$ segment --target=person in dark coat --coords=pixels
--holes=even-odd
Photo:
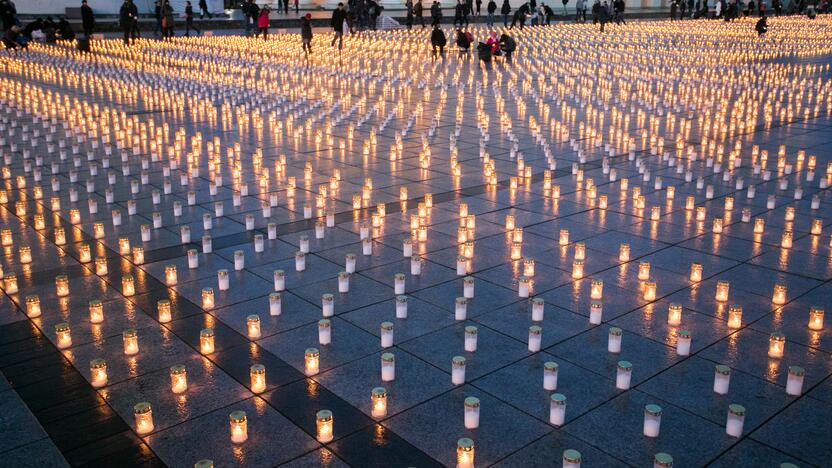
[[[432,26],[437,26],[440,24],[442,17],[441,5],[438,1],[434,0],[434,1],[430,9],[431,13],[432,22]]]
[[[460,29],[457,29],[456,34],[456,43],[458,47],[461,54],[467,53],[470,49],[472,41],[472,36],[471,38],[470,33],[464,32]]]
[[[487,15],[486,22],[489,27],[493,27],[494,23],[494,14],[497,9],[497,5],[495,0],[489,0],[487,7]]]
[[[524,3],[514,13],[511,25],[509,26],[509,30],[519,23],[519,29],[522,30],[524,26],[527,16],[531,10],[530,9],[529,3]]]
[[[476,8],[476,16],[480,16],[481,14],[481,12],[482,0],[476,0],[476,4],[475,2]]]
[[[94,15],[92,9],[88,5],[86,0],[82,0],[82,4],[80,9],[82,21],[82,28],[84,32],[85,37],[89,39],[93,32],[95,28],[95,20]]]
[[[766,16],[762,16],[756,23],[755,28],[758,34],[758,38],[764,36],[768,29],[767,20]]]
[[[137,9],[131,0],[125,0],[119,11],[119,23],[124,35],[123,40],[125,45],[130,45],[131,39],[134,44],[135,42],[136,36],[133,31],[137,32],[137,28],[135,24],[137,21]]]
[[[422,0],[416,0],[416,2],[414,6],[414,14],[418,22],[421,24],[422,28],[425,28],[425,24],[423,16],[423,8]]]
[[[513,37],[506,34],[502,34],[499,41],[500,49],[503,53],[506,59],[506,61],[511,62],[511,58],[513,53],[516,49],[516,42]]]
[[[511,8],[508,0],[503,0],[503,2],[501,8],[501,13],[503,17],[504,27],[508,27],[508,16],[511,12]]]
[[[200,19],[207,15],[210,20],[212,16],[213,15],[209,12],[206,0],[199,0],[198,6],[200,10]]]
[[[173,8],[167,0],[163,5],[162,9],[163,19],[162,17],[163,25],[163,38],[173,38],[175,34],[174,33],[174,24],[175,24]]]
[[[13,26],[17,25],[17,21],[16,17],[17,13],[15,5],[11,1],[7,0],[0,0],[0,19],[2,22],[3,29],[7,31],[11,29]]]
[[[330,45],[334,47],[337,40],[339,50],[343,48],[343,27],[346,16],[343,3],[338,3],[337,8],[333,11],[330,24],[334,32],[334,36]]]
[[[73,41],[76,36],[69,22],[62,16],[57,23],[57,33],[60,40]]]
[[[617,24],[626,24],[624,17],[624,13],[626,5],[624,0],[613,0],[614,15],[614,19]]]
[[[312,53],[312,45],[313,34],[311,22],[311,14],[307,13],[302,17],[301,22],[301,31],[302,47],[307,57]]]
[[[433,26],[433,30],[431,34],[430,40],[432,46],[433,56],[436,57],[438,52],[439,56],[444,57],[444,48],[447,42],[447,39],[443,31],[440,29],[438,24]]]
[[[467,7],[463,0],[457,0],[454,17],[453,24],[460,27],[463,25],[463,18],[468,16],[466,12]]]
[[[406,0],[405,4],[406,10],[406,26],[408,30],[411,30],[414,22],[414,6],[412,0]]]
[[[163,35],[162,18],[163,17],[161,0],[156,0],[154,3],[154,15],[155,23],[154,36]]]
[[[546,25],[550,25],[554,17],[554,12],[552,8],[545,4],[542,5],[542,6],[544,14],[545,14],[545,23]]]
[[[610,19],[609,7],[606,0],[605,0],[601,6],[599,10],[600,32],[604,32],[605,25]]]
[[[19,40],[23,37],[21,32],[21,28],[17,25],[13,25],[6,31],[2,38],[2,41],[6,49],[26,48],[26,42]]]
[[[258,16],[259,18],[260,9],[253,0],[246,0],[246,3],[243,4],[242,11],[244,15],[244,21],[245,35],[248,36],[250,35],[253,28],[256,24]]]
[[[186,27],[186,37],[189,37],[189,32],[192,27],[195,30],[197,34],[201,34],[201,31],[194,26],[193,22],[194,14],[192,5],[190,1],[186,1],[185,13]]]

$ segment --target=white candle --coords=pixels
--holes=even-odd
[[[730,382],[730,378],[731,370],[728,366],[722,365],[715,365],[715,374],[714,378],[713,391],[718,394],[723,395],[728,393]]]
[[[421,275],[422,265],[422,261],[421,257],[415,255],[411,257],[410,265],[411,275],[417,276]]]
[[[466,397],[464,401],[464,427],[467,429],[475,429],[479,427],[480,411],[480,400],[475,397]]]
[[[230,286],[230,280],[228,275],[228,271],[224,269],[220,269],[217,273],[218,281],[218,290],[223,291],[228,290]]]
[[[403,256],[407,258],[411,257],[413,253],[412,243],[410,239],[404,239],[403,242]]]
[[[518,296],[521,298],[528,298],[530,293],[530,279],[525,276],[520,276],[518,284]]]
[[[365,257],[366,256],[372,255],[372,241],[370,238],[366,238],[362,240],[362,253]]]
[[[463,279],[463,296],[468,299],[474,298],[474,278],[469,276]]]
[[[345,263],[345,270],[346,272],[351,274],[355,272],[356,264],[356,257],[354,254],[348,253],[350,254],[346,254]]]
[[[686,330],[681,330],[677,332],[677,338],[676,349],[677,355],[682,356],[687,356],[690,354],[691,346],[691,333]]]
[[[395,356],[391,353],[383,353],[381,356],[381,377],[382,381],[387,382],[393,381],[395,378]]]
[[[632,369],[632,364],[628,361],[622,361],[624,360],[618,362],[617,366],[616,383],[616,388],[621,390],[625,390],[629,389],[631,383]]]
[[[295,263],[296,271],[300,272],[305,270],[306,268],[306,262],[305,255],[302,251],[298,251],[295,256]]]
[[[455,356],[452,360],[452,384],[457,385],[462,385],[465,381],[466,359],[461,356]]]
[[[274,290],[278,292],[285,290],[285,272],[282,270],[275,270],[273,273]]]
[[[645,408],[643,430],[643,434],[648,437],[659,437],[662,411],[660,406],[653,404],[648,404]]]
[[[563,461],[562,468],[580,468],[582,456],[580,452],[576,450],[572,449],[568,449],[563,452],[562,461]]]
[[[349,291],[350,278],[350,274],[346,272],[339,272],[338,277],[338,292],[343,294],[344,293],[348,293]]]
[[[274,292],[269,294],[269,310],[271,316],[279,316],[282,312],[282,299],[280,293]]]
[[[407,319],[407,296],[396,296],[396,319]]]
[[[532,311],[532,321],[540,322],[544,320],[544,316],[545,304],[542,298],[535,297],[531,299]]]
[[[549,423],[555,426],[561,426],[565,423],[566,398],[563,394],[555,393],[550,396],[550,408]]]
[[[559,365],[556,362],[548,361],[544,363],[543,382],[543,388],[549,391],[553,391],[557,389]]]
[[[229,419],[231,439],[232,443],[239,444],[244,442],[248,439],[246,413],[242,411],[235,411],[230,414]]]
[[[318,323],[318,334],[319,344],[324,345],[329,345],[331,342],[331,324],[330,320],[326,319],[321,319]]]
[[[745,409],[743,406],[736,404],[730,404],[728,411],[726,425],[726,434],[730,436],[738,438],[742,436],[745,414]]]
[[[536,352],[540,351],[541,347],[542,335],[542,327],[534,325],[529,328],[528,343],[528,350],[531,352]]]
[[[405,275],[402,273],[398,273],[394,275],[394,293],[397,295],[401,295],[405,293],[405,289],[406,279]]]
[[[597,325],[602,322],[603,312],[603,304],[599,301],[591,301],[590,308],[590,313],[589,322],[592,324]]]
[[[802,390],[805,374],[804,368],[797,366],[789,366],[788,373],[786,391],[787,394],[793,396],[799,396],[802,394]]]
[[[334,295],[326,293],[322,295],[322,313],[324,317],[330,317],[334,315]]]
[[[623,330],[617,327],[610,327],[608,335],[608,352],[613,353],[620,353],[621,349],[622,341],[622,336]]]
[[[196,249],[189,249],[187,253],[188,257],[188,265],[189,269],[194,269],[198,268],[199,264],[199,260],[198,253]]]
[[[381,348],[388,348],[393,346],[394,336],[394,324],[391,322],[382,322],[381,327]]]
[[[464,348],[466,352],[475,352],[477,349],[477,339],[478,331],[477,327],[473,326],[466,326],[464,330]]]

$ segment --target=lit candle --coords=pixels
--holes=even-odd
[[[619,261],[624,262],[629,262],[630,260],[630,247],[628,243],[621,243],[619,249]]]
[[[242,411],[235,411],[229,414],[230,434],[231,442],[237,444],[245,442],[248,437],[246,412]]]
[[[18,285],[16,275],[12,273],[8,273],[3,277],[4,283],[4,289],[7,294],[16,294],[18,291]]]
[[[140,265],[144,263],[144,249],[141,247],[137,246],[132,249],[132,253],[133,263],[137,265]]]
[[[733,305],[729,308],[728,319],[728,327],[735,329],[740,328],[742,324],[742,315],[743,311],[741,306],[737,305]]]
[[[715,365],[715,375],[714,379],[713,390],[715,393],[723,395],[728,393],[730,382],[731,368],[725,365]]]
[[[205,355],[214,353],[214,332],[212,328],[206,328],[201,330],[200,335],[200,352]]]
[[[802,394],[802,390],[805,374],[805,369],[798,366],[789,366],[788,373],[786,391],[787,394],[793,396],[799,396]]]
[[[79,261],[82,263],[89,263],[92,259],[90,247],[88,244],[85,243],[80,245],[79,250]]]
[[[202,298],[202,309],[212,309],[214,306],[214,293],[212,288],[203,288],[201,292]]]
[[[58,275],[55,280],[56,284],[56,292],[57,296],[62,297],[68,296],[70,291],[69,290],[69,281],[67,276],[63,275]]]
[[[649,404],[645,406],[643,429],[644,436],[651,437],[659,437],[662,409],[659,405],[653,404]]]
[[[713,234],[719,234],[723,232],[723,219],[718,217],[717,217],[713,219],[712,230]]]
[[[572,449],[564,450],[562,457],[562,464],[563,468],[580,468],[582,456],[580,452],[576,450]]]
[[[452,358],[452,383],[455,385],[461,385],[465,382],[466,360],[463,356],[456,356]]]
[[[652,281],[647,281],[644,284],[643,300],[648,301],[655,301],[657,292],[657,284]]]
[[[140,402],[134,406],[134,410],[133,411],[135,420],[136,432],[140,435],[146,435],[153,431],[154,427],[152,413],[152,409],[150,403],[146,402]]]
[[[565,246],[569,244],[569,230],[567,229],[561,229],[559,232],[559,245],[561,246]]]
[[[703,275],[703,266],[698,263],[692,263],[690,273],[690,281],[695,282],[701,282]]]
[[[546,361],[543,366],[543,386],[545,390],[551,391],[556,390],[558,381],[558,374],[559,366],[556,362],[550,361]]]
[[[774,290],[772,298],[772,303],[776,305],[782,305],[786,303],[786,289],[787,291],[786,285],[782,284],[774,284]]]
[[[26,313],[27,317],[32,318],[36,318],[40,316],[42,312],[40,303],[39,296],[35,295],[26,296]],[[822,322],[822,314],[821,316],[821,324]]]
[[[31,248],[28,246],[21,246],[19,249],[19,258],[21,264],[27,264],[32,262]]]
[[[394,330],[394,324],[391,322],[382,322],[381,327],[381,334],[380,332],[381,340],[381,348],[388,348],[393,346]]]
[[[464,400],[464,427],[467,429],[475,429],[479,427],[480,411],[480,400],[475,397],[466,397]]]
[[[122,294],[127,297],[135,295],[135,288],[134,279],[131,274],[125,274],[122,278]]]
[[[809,319],[808,328],[812,330],[818,331],[823,330],[824,326],[824,309],[815,306],[811,306],[809,314]]]
[[[165,279],[166,285],[171,286],[175,286],[178,281],[177,274],[177,270],[175,265],[167,265],[165,268]]]
[[[319,371],[319,361],[320,355],[318,349],[314,348],[307,348],[305,351],[305,375],[310,376],[317,374]]]
[[[682,356],[687,356],[690,354],[691,346],[691,335],[690,331],[686,330],[679,330],[676,334],[677,339],[676,348],[677,355]]]
[[[333,415],[331,411],[327,410],[321,410],[316,413],[316,418],[317,440],[321,443],[327,443],[333,441]]]
[[[162,299],[157,302],[157,307],[158,319],[160,323],[166,323],[170,322],[172,318],[171,311],[171,302],[167,299]]]
[[[730,404],[728,411],[726,425],[726,434],[732,437],[738,438],[742,435],[745,416],[745,408],[738,404]]]
[[[70,327],[68,323],[63,322],[55,325],[56,338],[58,349],[65,349],[71,346],[72,344]]]
[[[617,327],[610,327],[608,334],[608,352],[613,353],[620,353],[621,349],[622,341],[622,329]]]
[[[249,338],[254,339],[258,339],[261,335],[261,327],[259,315],[253,314],[247,316],[247,330]]]
[[[138,354],[139,350],[137,330],[133,329],[127,329],[123,331],[123,344],[124,354],[129,356],[133,355]]]
[[[549,423],[555,426],[561,426],[565,423],[566,398],[563,394],[557,393],[553,393],[550,398],[550,406]]]
[[[528,345],[528,350],[531,352],[536,352],[540,351],[541,347],[542,335],[542,327],[535,325],[529,326]]]
[[[90,365],[91,383],[94,388],[100,388],[104,387],[107,383],[108,376],[107,375],[107,369],[106,360],[99,358],[90,361]]]
[[[784,353],[785,342],[786,338],[783,334],[778,332],[771,334],[769,342],[768,356],[771,358],[782,358]]]
[[[649,280],[650,276],[650,263],[646,261],[640,261],[639,264],[638,273],[637,278],[642,281]]]
[[[383,387],[374,387],[371,392],[371,416],[377,419],[385,417],[387,413],[387,390]]]
[[[789,249],[792,247],[793,243],[793,232],[791,231],[784,231],[781,238],[781,247],[785,249]]]
[[[631,381],[632,371],[632,364],[628,361],[621,360],[617,362],[616,384],[616,388],[621,390],[625,390],[629,389]]]
[[[187,389],[188,385],[187,380],[187,371],[185,365],[175,365],[170,367],[171,391],[175,394],[179,394],[184,393]]]
[[[457,463],[456,468],[474,468],[475,446],[473,441],[469,438],[460,438],[457,443]]]
[[[261,364],[255,364],[250,367],[250,385],[252,393],[262,393],[266,388],[266,373],[265,366]]]
[[[730,285],[728,281],[719,280],[716,285],[716,289],[715,300],[719,302],[728,302],[728,296]]]

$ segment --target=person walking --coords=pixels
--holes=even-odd
[[[495,0],[489,0],[487,7],[487,26],[493,28],[494,24],[494,14],[497,9],[497,5]]]
[[[270,20],[269,18],[270,10],[268,6],[264,5],[259,14],[257,26],[260,33],[262,33],[264,41],[267,40],[269,25],[270,27]]]
[[[160,36],[163,34],[162,19],[163,16],[161,0],[156,0],[154,3],[154,10],[155,28],[153,32],[154,36]]]
[[[508,0],[503,0],[503,2],[501,6],[501,13],[503,17],[503,19],[504,27],[508,27],[508,16],[511,12],[511,8]]]
[[[311,14],[307,13],[302,17],[301,22],[301,31],[302,47],[307,59],[312,52],[312,45],[313,33],[311,23]]]
[[[174,26],[175,24],[173,8],[167,0],[162,6],[163,18],[163,38],[173,38],[175,34],[174,33]]]
[[[677,0],[671,0],[670,7],[670,20],[672,21],[676,20],[677,10]]]
[[[465,11],[467,8],[463,1],[464,0],[457,0],[455,8],[454,18],[453,22],[454,26],[458,26],[461,27],[463,23],[463,16],[466,15]]]
[[[135,23],[137,18],[137,9],[131,0],[125,0],[119,10],[119,24],[123,32],[123,40],[125,45],[130,45],[132,38],[132,43],[135,43],[135,37],[134,32],[136,29]]]
[[[576,8],[575,23],[582,23],[586,21],[586,11],[585,4],[586,0],[576,0]]]
[[[93,12],[91,8],[88,4],[87,0],[82,0],[81,8],[80,9],[82,21],[82,28],[86,39],[90,38],[95,28],[95,20]]]
[[[430,9],[431,13],[432,22],[432,26],[435,27],[439,25],[441,21],[442,17],[441,4],[436,0],[434,1]]]
[[[198,7],[199,5],[200,13],[200,19],[207,15],[210,20],[212,18],[212,14],[208,11],[207,1],[205,0],[199,0]]]
[[[414,6],[412,0],[406,0],[405,4],[406,10],[406,26],[408,30],[411,30],[413,25],[414,19]]]
[[[425,17],[423,16],[425,12],[425,8],[422,4],[422,0],[416,0],[416,4],[413,7],[413,14],[416,15],[416,20],[422,25],[422,29],[426,28],[425,27]]]
[[[331,47],[335,47],[336,40],[338,43],[339,52],[343,47],[343,36],[344,22],[346,18],[346,14],[343,3],[338,3],[337,7],[333,11],[330,24],[334,32],[334,36],[331,43]]]
[[[480,16],[481,14],[481,12],[482,0],[476,0],[475,4],[476,6],[476,16]]]
[[[613,4],[615,13],[615,20],[617,24],[626,24],[624,17],[625,8],[626,8],[625,0],[614,0]]]
[[[201,35],[201,31],[194,26],[193,22],[194,14],[192,5],[189,0],[186,3],[185,12],[186,28],[186,32],[185,36],[189,38],[190,29],[194,29],[196,33]]]
[[[247,0],[244,5],[245,25],[245,32],[246,36],[250,35],[252,30],[256,25],[257,20],[259,17],[260,9],[254,1],[255,0]]]
[[[568,15],[567,5],[569,0],[562,0],[563,10],[563,16],[566,18]]]
[[[610,12],[608,4],[606,0],[603,3],[600,7],[599,12],[600,32],[604,32],[605,25],[609,20],[610,16]]]

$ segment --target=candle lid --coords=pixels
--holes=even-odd
[[[305,351],[305,356],[310,357],[314,357],[319,355],[319,350],[316,348],[307,348]]]
[[[659,465],[665,467],[671,467],[673,464],[673,457],[667,453],[661,452],[654,455],[654,462]]]
[[[581,462],[581,454],[578,450],[572,449],[568,449],[563,452],[563,461],[566,462],[576,464]]]
[[[331,325],[331,323],[329,319],[322,319],[318,321],[318,324],[319,328],[329,328]]]
[[[202,289],[202,293],[203,295],[208,294],[213,294],[213,289],[209,287],[207,287]]]
[[[770,339],[776,341],[785,341],[786,339],[785,335],[779,332],[776,332],[771,334]]]
[[[338,273],[338,277],[339,279],[344,278],[349,278],[350,276],[350,274],[349,273],[345,271],[342,271]]]
[[[376,387],[372,389],[371,393],[372,397],[377,398],[385,397],[387,394],[387,390],[383,387]]]
[[[106,366],[106,362],[103,358],[97,358],[90,361],[90,368],[92,369],[96,369],[105,368]]]
[[[724,375],[730,375],[731,371],[730,367],[726,365],[718,364],[720,365],[716,365],[715,369],[717,374],[718,373]]]
[[[394,326],[395,325],[391,322],[382,322],[381,325],[381,329],[387,331],[393,330]]]
[[[458,305],[463,305],[467,304],[467,298],[463,297],[458,297],[455,299],[455,303]]]
[[[472,451],[474,448],[474,442],[472,439],[468,438],[462,438],[458,440],[457,444],[458,448],[459,448],[465,451]]]
[[[28,303],[32,303],[39,302],[39,296],[37,295],[30,295],[26,296],[26,302]]]
[[[102,304],[101,300],[95,299],[89,302],[90,307],[100,307],[103,305]],[[27,302],[29,301],[29,297],[31,297],[32,296],[27,296]],[[33,296],[36,298],[37,298],[37,296]]]
[[[463,366],[467,363],[465,357],[461,356],[454,356],[452,359],[452,363],[457,366]]]
[[[468,325],[470,326],[466,326],[464,330],[466,335],[473,335],[478,333],[478,329],[476,326]]]
[[[624,360],[620,360],[622,361],[618,361],[617,365],[618,369],[620,369],[626,371],[631,371],[633,366],[631,362]]]
[[[230,413],[229,418],[231,422],[240,423],[245,422],[246,420],[246,413],[243,411],[238,410]]]
[[[259,322],[260,320],[260,319],[259,315],[255,314],[252,314],[247,316],[247,322]]]
[[[474,397],[466,397],[464,400],[464,406],[467,408],[478,408],[480,405],[480,401],[478,398]]]
[[[730,404],[729,407],[729,411],[730,413],[738,416],[742,416],[744,415],[746,410],[744,406],[737,404]]]
[[[466,257],[462,255],[458,255],[457,257],[457,261],[459,262],[463,262],[463,263],[467,261],[467,259]]]
[[[382,363],[383,362],[393,362],[395,359],[395,357],[393,353],[383,353],[381,356]]]
[[[145,414],[150,412],[151,410],[151,404],[148,402],[141,402],[134,405],[134,414]]]
[[[265,372],[265,366],[261,364],[255,364],[250,367],[250,372],[253,374],[264,374]]]
[[[645,406],[645,411],[649,414],[653,415],[654,416],[660,416],[662,413],[662,409],[659,405],[653,404],[649,404]]]
[[[206,328],[201,330],[200,335],[202,337],[213,337],[214,335],[214,330],[211,328]]]
[[[334,300],[334,298],[333,294],[329,293],[326,293],[322,295],[322,300],[327,301],[325,302],[330,302]]]
[[[805,374],[805,370],[803,367],[797,366],[790,366],[788,370],[789,375],[800,376],[804,376]]]
[[[183,365],[174,365],[170,367],[170,373],[173,374],[181,374],[186,373],[186,367]]]
[[[281,293],[277,292],[273,292],[269,294],[269,297],[270,301],[280,301],[281,297]]]
[[[614,336],[621,336],[623,332],[624,331],[620,328],[616,327],[610,327],[609,330],[609,335]]]
[[[70,326],[67,322],[62,322],[55,325],[55,331],[58,332],[63,332],[68,331],[70,330]]]
[[[463,278],[463,282],[467,284],[473,284],[474,282],[474,278],[470,276],[467,276]]]
[[[539,297],[535,297],[530,300],[533,306],[543,306],[545,303],[544,299],[543,299]]]
[[[550,398],[553,404],[564,405],[566,404],[566,396],[560,393],[553,393]]]
[[[557,371],[559,368],[559,364],[553,361],[548,361],[544,363],[544,370],[551,371]]]
[[[687,330],[679,330],[677,333],[677,337],[683,339],[690,339],[691,337],[691,332]]]
[[[127,273],[122,276],[122,281],[129,281],[133,280],[133,278],[132,274]]]
[[[202,459],[204,460],[200,460],[195,463],[194,468],[214,468],[214,464],[213,460],[207,459]]]
[[[529,333],[535,335],[541,335],[542,333],[542,327],[535,325],[533,325],[529,327]]]
[[[355,254],[351,253],[347,253],[345,257],[346,257],[347,260],[354,260],[357,258]]]
[[[799,468],[798,466],[792,463],[786,462],[779,464],[779,468]]]
[[[400,295],[396,297],[396,301],[400,303],[406,303],[408,300],[407,296],[403,295]]]
[[[274,273],[273,273],[275,277],[284,277],[285,275],[285,271],[283,270],[274,270]]]
[[[297,251],[295,255],[296,258],[302,258],[306,255],[301,251]]]
[[[404,273],[397,273],[394,275],[394,279],[397,280],[405,280],[406,277]]]
[[[316,419],[319,421],[330,421],[333,419],[333,415],[332,411],[324,409],[325,410],[321,410],[316,413]]]

